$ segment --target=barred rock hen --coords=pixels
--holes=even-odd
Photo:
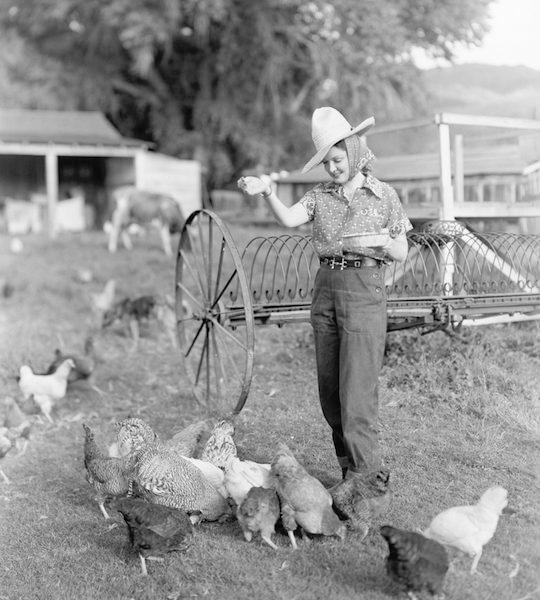
[[[414,592],[426,590],[432,595],[439,594],[442,590],[444,579],[449,567],[448,557],[445,548],[437,542],[428,539],[419,533],[403,530],[386,525],[380,528],[380,532],[388,544],[389,553],[386,559],[386,566],[387,572],[397,583],[405,588],[411,598],[415,598]]]
[[[472,575],[476,572],[478,563],[481,557],[484,545],[490,541],[494,534],[501,514],[508,502],[506,489],[500,486],[491,486],[482,496],[476,505],[458,506],[447,509],[436,516],[428,527],[423,533],[426,537],[446,545],[454,547],[472,556],[473,560],[470,571]]]
[[[222,419],[216,423],[212,430],[210,435],[200,455],[196,457],[212,463],[221,468],[225,468],[230,457],[237,456],[237,449],[233,438],[235,433],[235,427],[233,421],[226,419]]]
[[[244,537],[249,543],[254,533],[260,532],[262,538],[272,549],[277,549],[276,545],[272,540],[271,536],[275,531],[275,527],[280,515],[280,505],[278,496],[275,490],[261,487],[252,487],[248,492],[246,496],[239,506],[237,512],[237,519],[243,532]]]
[[[272,462],[271,471],[274,486],[278,493],[281,503],[281,515],[283,524],[287,531],[293,547],[297,548],[294,531],[299,526],[308,533],[329,536],[338,535],[342,540],[345,535],[345,528],[332,508],[332,497],[320,481],[311,475],[307,471],[297,460],[285,444],[281,444]]]
[[[143,575],[147,575],[146,559],[162,560],[161,556],[169,552],[186,550],[189,545],[193,534],[193,526],[189,517],[184,511],[156,504],[152,504],[137,498],[123,498],[115,501],[113,505],[116,510],[122,514],[128,528],[129,540],[131,545],[137,552],[140,558]]]
[[[84,463],[86,471],[86,479],[93,487],[96,492],[96,500],[105,519],[109,519],[109,515],[104,505],[107,499],[126,495],[131,492],[131,483],[133,475],[133,469],[132,460],[128,457],[110,457],[98,447],[93,433],[87,425],[82,424],[85,432],[84,455]]]
[[[371,474],[365,478],[360,476],[349,477],[341,481],[329,490],[333,499],[333,505],[336,512],[347,524],[352,531],[362,531],[362,540],[368,534],[372,521],[386,511],[391,503],[393,494],[389,484],[389,473],[384,470]]]
[[[161,443],[149,425],[139,418],[129,418],[118,423],[118,445],[121,455],[125,455],[125,448],[129,447],[129,451],[135,462],[135,480],[144,497],[150,502],[184,510],[189,514],[198,512],[203,520],[214,521],[232,514],[227,501],[205,477],[199,468],[170,448]]]

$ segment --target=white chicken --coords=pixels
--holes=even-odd
[[[452,507],[438,514],[431,522],[428,528],[423,532],[424,536],[445,545],[454,547],[473,557],[473,561],[470,570],[471,574],[476,573],[478,563],[481,557],[484,545],[491,540],[495,532],[500,515],[508,502],[508,495],[507,490],[500,486],[492,486],[483,494],[477,504]]]
[[[242,460],[235,456],[231,456],[226,464],[224,474],[224,485],[227,491],[228,496],[232,498],[238,508],[248,494],[249,490],[254,487],[271,488],[270,477],[271,465],[247,460]]]
[[[114,279],[111,279],[106,282],[103,292],[90,294],[93,309],[101,316],[113,307],[115,298],[116,288],[116,283]]]
[[[51,412],[54,405],[54,401],[64,398],[66,394],[68,378],[71,370],[75,365],[73,360],[69,358],[60,364],[58,368],[54,373],[46,375],[35,374],[29,365],[21,365],[19,373],[19,387],[25,399],[27,399],[33,396],[41,411],[52,424]]]

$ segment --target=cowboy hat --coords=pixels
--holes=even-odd
[[[305,173],[320,163],[324,158],[330,149],[337,143],[355,134],[362,135],[370,129],[375,123],[374,117],[370,117],[366,119],[357,126],[353,128],[341,113],[337,110],[331,107],[322,107],[317,109],[313,112],[312,119],[312,137],[316,152],[314,156],[310,159],[302,169],[302,173]]]

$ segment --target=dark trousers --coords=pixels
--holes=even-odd
[[[383,363],[387,319],[384,268],[373,267],[333,270],[322,264],[316,276],[311,313],[311,321],[314,331],[320,403],[324,416],[331,428],[336,454],[340,465],[359,473],[368,473],[379,470],[382,462],[378,439],[378,378]]]

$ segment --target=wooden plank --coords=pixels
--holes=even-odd
[[[505,128],[511,129],[534,130],[540,130],[540,120],[526,119],[506,117],[496,117],[477,115],[473,115],[449,113],[439,113],[436,116],[436,122],[451,125],[456,125]]]
[[[455,217],[468,218],[510,218],[533,217],[540,217],[540,204],[536,202],[499,203],[495,202],[456,202],[454,206],[454,211]],[[407,210],[408,215],[411,212]]]
[[[107,146],[79,145],[55,144],[34,144],[12,143],[4,144],[0,143],[0,155],[16,155],[45,156],[53,148],[57,155],[66,156],[112,157],[133,157],[141,150],[141,146],[135,147]]]

